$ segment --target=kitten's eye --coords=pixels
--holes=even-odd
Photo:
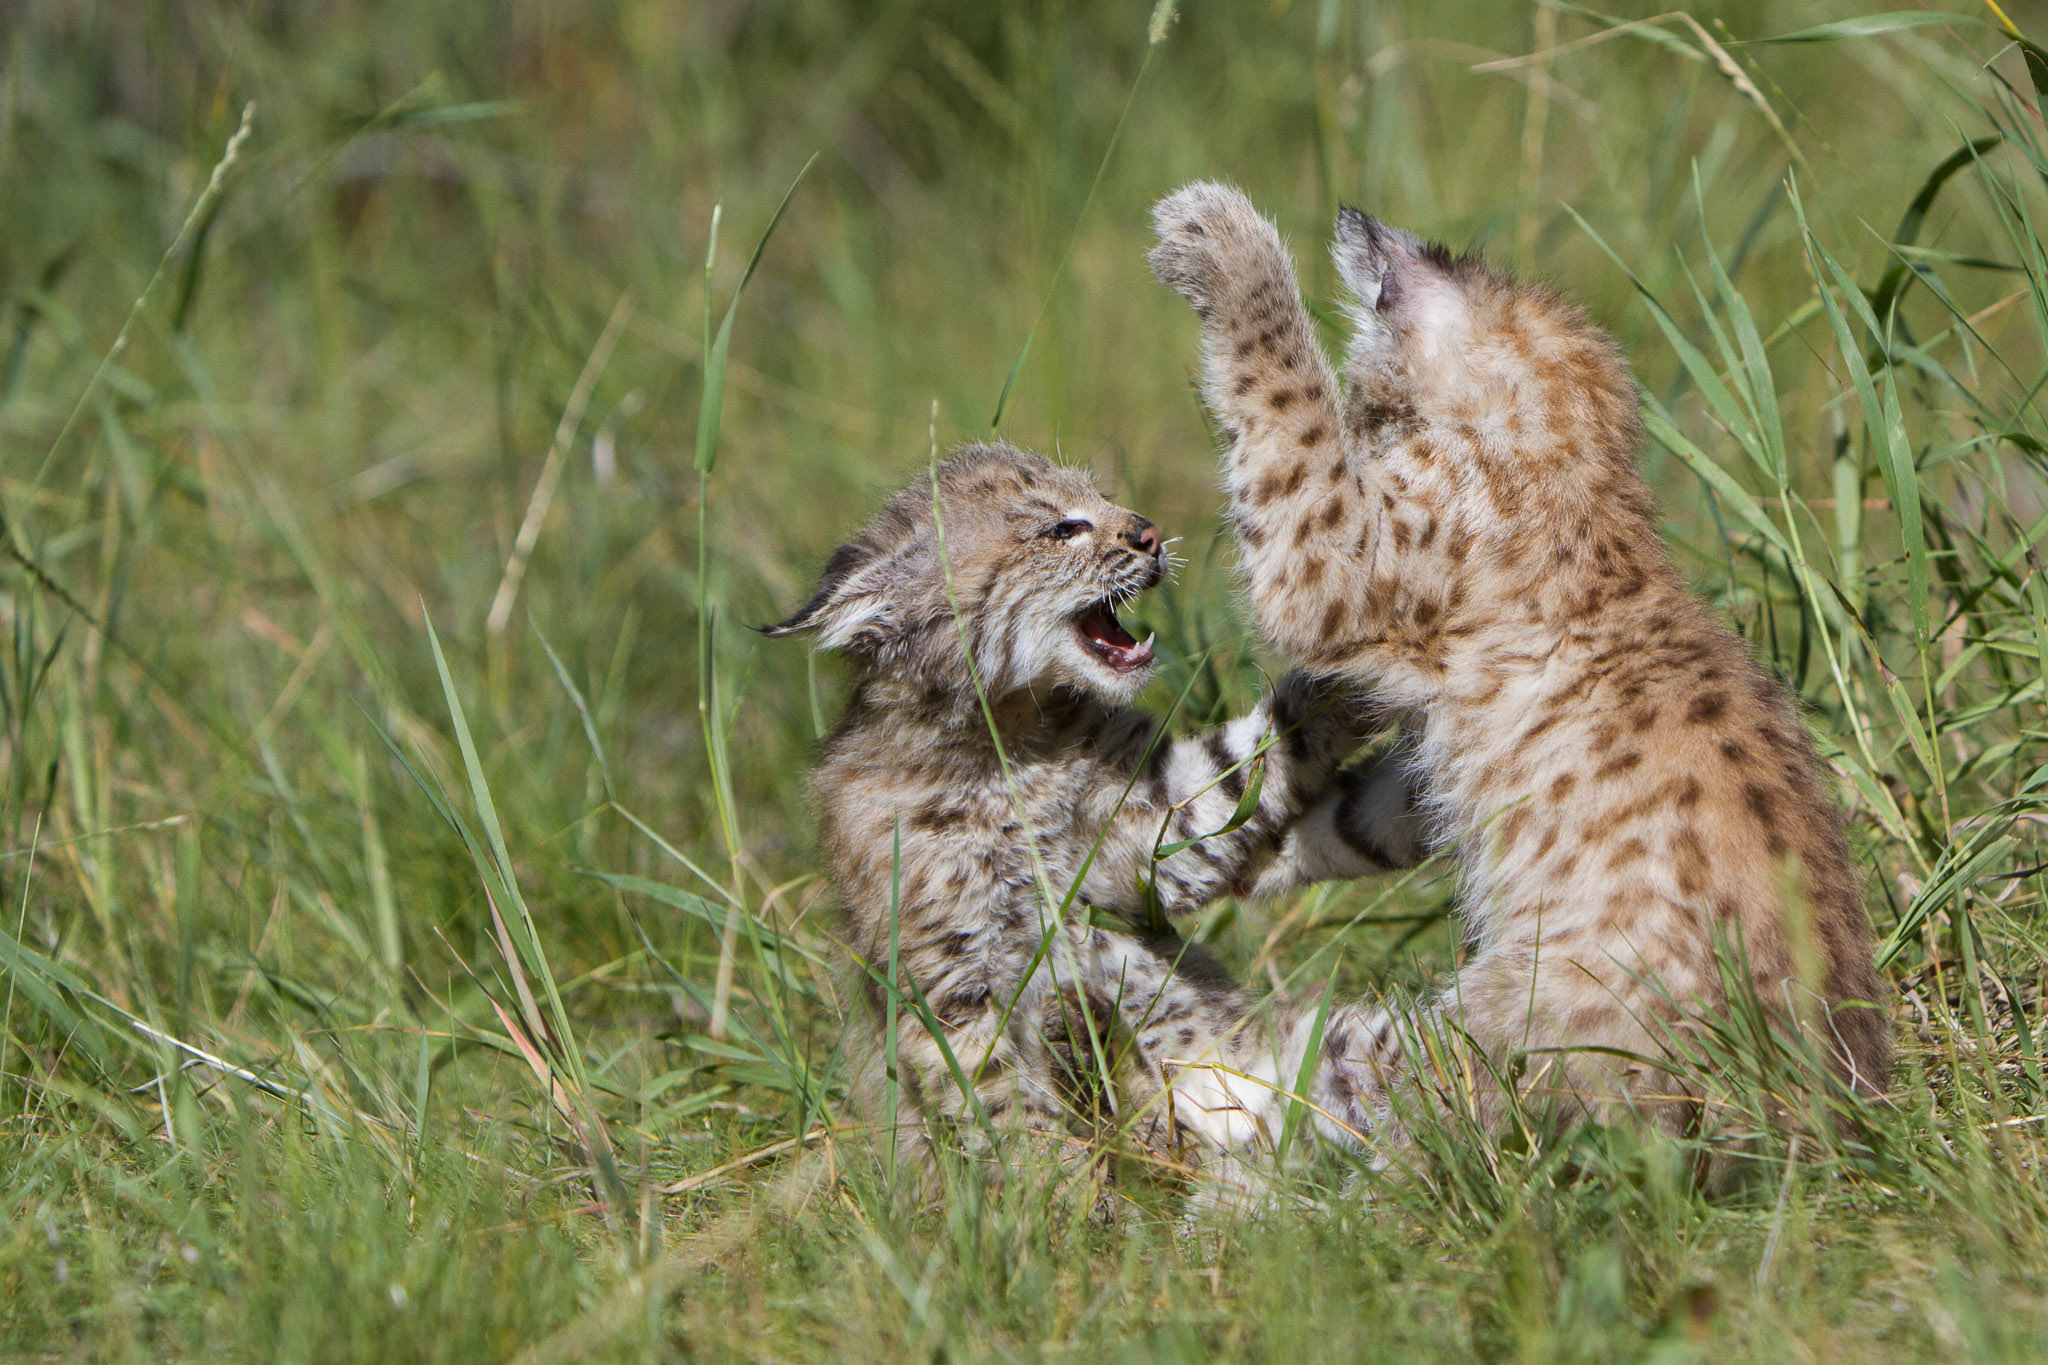
[[[1048,537],[1055,540],[1064,541],[1082,533],[1093,529],[1092,523],[1084,520],[1070,519],[1057,522],[1044,533]]]

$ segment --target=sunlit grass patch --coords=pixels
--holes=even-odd
[[[1155,43],[1151,7],[584,6],[87,7],[30,0],[0,42],[0,1195],[0,1351],[67,1358],[1100,1357],[2039,1358],[2047,1341],[2042,988],[2048,377],[2047,153],[2034,66],[1996,14],[1869,16],[1761,1],[1629,25],[1569,5],[1190,5]],[[1149,701],[1199,724],[1236,711],[1265,685],[1218,532],[1211,442],[1183,368],[1185,322],[1141,266],[1151,198],[1196,175],[1240,179],[1301,244],[1320,241],[1339,199],[1492,253],[1588,302],[1637,365],[1653,440],[1645,454],[1681,564],[1802,696],[1840,783],[1896,1003],[1902,1061],[1891,1104],[1810,1142],[1760,1142],[1732,1189],[1703,1189],[1687,1140],[1432,1129],[1405,1171],[1306,1160],[1284,1208],[1190,1213],[1165,1180],[1102,1217],[1057,1159],[898,1172],[849,1095],[868,1028],[810,846],[802,767],[839,698],[833,665],[766,650],[745,626],[779,618],[843,530],[944,445],[988,430],[1096,466],[1115,495],[1181,536],[1190,565],[1150,607],[1165,666]],[[1348,992],[1425,988],[1458,952],[1441,868],[1217,913],[1193,930],[1254,981]],[[1737,1019],[1699,1066],[1768,1064]],[[1335,290],[1306,248],[1311,294]]]

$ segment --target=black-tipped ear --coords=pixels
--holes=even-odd
[[[1447,275],[1454,264],[1450,253],[1442,246],[1427,242],[1404,230],[1392,227],[1348,204],[1339,208],[1331,254],[1349,290],[1367,307],[1382,310],[1395,306],[1410,289],[1427,277]]]
[[[1391,307],[1401,295],[1401,277],[1395,263],[1400,243],[1392,231],[1376,218],[1346,204],[1338,212],[1331,254],[1345,283],[1362,305],[1376,309]]]
[[[819,617],[826,613],[854,573],[870,561],[874,553],[870,548],[855,542],[837,548],[827,562],[816,590],[804,606],[779,624],[754,628],[770,638],[781,638],[821,624]]]
[[[1385,228],[1377,219],[1352,205],[1340,203],[1336,221],[1336,231],[1338,238],[1348,244],[1353,243],[1369,244],[1384,235]]]

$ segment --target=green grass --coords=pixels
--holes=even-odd
[[[732,4],[218,6],[25,0],[0,25],[0,1349],[31,1358],[474,1359],[989,1357],[2039,1358],[2048,1351],[2048,1208],[2041,1002],[2048,596],[2036,549],[2047,513],[2048,151],[2028,63],[1986,8],[1950,24],[1833,26],[1794,44],[1747,43],[1854,17],[1857,7],[1749,1],[1629,30],[1575,7],[1339,0],[1190,5],[1154,47],[1145,6]],[[1142,268],[1151,198],[1196,175],[1239,179],[1295,238],[1313,295],[1336,290],[1319,246],[1340,197],[1550,279],[1587,303],[1634,357],[1655,439],[1645,455],[1681,563],[1804,697],[1840,782],[1899,1005],[1897,1109],[1870,1120],[1870,1146],[1766,1152],[1733,1194],[1697,1191],[1680,1147],[1591,1132],[1548,1143],[1438,1140],[1420,1176],[1339,1183],[1321,1211],[1183,1220],[1168,1199],[1096,1228],[1028,1162],[999,1190],[951,1170],[943,1208],[917,1210],[844,1105],[858,1016],[809,838],[801,769],[840,692],[834,666],[745,631],[797,603],[830,547],[939,446],[989,430],[1093,464],[1118,496],[1181,535],[1192,564],[1150,609],[1168,664],[1149,701],[1207,720],[1246,704],[1269,666],[1234,604],[1207,431],[1189,383],[1194,327]],[[1245,974],[1419,990],[1455,955],[1445,875],[1210,914],[1201,930]],[[814,154],[736,304],[749,256]]]

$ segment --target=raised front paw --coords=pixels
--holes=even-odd
[[[1291,741],[1292,752],[1316,765],[1326,775],[1365,740],[1387,729],[1391,721],[1385,707],[1342,678],[1295,669],[1284,676],[1273,689],[1272,715],[1275,726]]]
[[[1156,276],[1186,299],[1205,319],[1237,282],[1258,277],[1280,256],[1278,233],[1237,187],[1215,182],[1195,182],[1180,189],[1156,205],[1153,216],[1158,242],[1147,258]]]

